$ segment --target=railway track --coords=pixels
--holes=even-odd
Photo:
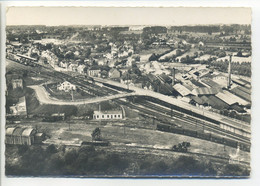
[[[115,151],[123,153],[127,151],[129,154],[129,150],[131,152],[135,152],[138,148],[138,153],[139,155],[141,151],[144,154],[152,154],[150,153],[157,155],[165,155],[165,153],[161,153],[162,151],[165,152],[170,153],[169,156],[172,153],[176,153],[180,155],[190,155],[200,157],[198,158],[205,157],[210,158],[215,162],[223,164],[223,161],[225,164],[229,164],[229,162],[230,158],[228,157],[219,156],[202,153],[193,152],[189,151],[184,153],[185,152],[177,152],[170,149],[159,149],[150,147],[146,147],[132,146],[113,145],[112,144],[113,148],[110,147],[102,147],[102,151],[105,148],[109,151]],[[241,165],[250,166],[250,162],[242,161],[237,161],[237,163]]]
[[[195,118],[194,117],[187,114],[184,118],[184,114],[178,111],[172,109],[169,113],[169,109],[163,108],[164,107],[159,107],[153,104],[152,105],[147,102],[146,103],[132,104],[125,102],[121,100],[113,100],[116,102],[120,104],[122,104],[134,109],[138,110],[141,112],[151,116],[152,117],[156,116],[159,117],[165,117],[170,120],[173,119],[170,115],[174,115],[174,118],[179,120],[179,122],[184,122],[188,125],[199,127],[205,129],[223,136],[225,136],[250,145],[250,143],[249,139],[242,136],[240,136],[228,131],[220,130],[222,129],[214,124],[213,124],[201,119]],[[118,91],[114,90],[114,92],[111,88],[101,87],[99,86],[89,82],[84,79],[78,78],[80,79],[76,79],[76,78],[64,73],[55,71],[52,69],[40,65],[38,65],[46,70],[43,73],[51,77],[58,78],[56,77],[61,78],[65,80],[68,80],[75,84],[80,86],[87,91],[90,91],[97,96],[105,96],[118,93]],[[174,122],[169,121],[170,124],[174,125]],[[149,109],[145,108],[148,107]],[[23,65],[25,64],[20,64]]]
[[[205,129],[207,129],[215,133],[218,133],[225,136],[230,135],[230,137],[235,138],[237,139],[235,140],[240,140],[249,144],[249,138],[236,134],[233,133],[229,131],[224,130],[213,124],[194,117],[188,115],[184,117],[184,114],[181,113],[177,111],[172,111],[172,116],[173,114],[175,118],[178,118],[188,122],[192,125],[194,126],[199,125]],[[166,115],[171,116],[171,112],[170,109],[162,108],[164,107],[157,106],[148,102],[147,102],[140,104],[149,108],[153,108],[154,110],[164,112]]]
[[[173,119],[170,115],[170,113],[168,110],[164,110],[161,108],[156,107],[152,105],[142,104],[138,105],[134,104],[127,103],[122,101],[119,101],[120,104],[123,104],[133,109],[139,110],[139,112],[149,115],[153,118],[155,117],[158,118],[166,118],[168,119],[167,123],[173,125],[175,125],[176,121],[177,120],[177,121],[187,125],[188,126],[190,125],[196,127],[199,123],[194,122],[194,120],[191,120],[188,118],[183,117],[179,112],[174,119],[175,121],[170,121]],[[227,138],[250,145],[250,143],[247,139],[243,139],[232,133],[227,131],[223,131],[219,129],[221,128],[211,124],[201,123],[200,128],[211,131],[211,132],[219,135],[224,136]],[[115,101],[118,102],[118,100]]]

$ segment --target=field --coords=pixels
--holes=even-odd
[[[37,127],[38,130],[46,133],[50,138],[45,142],[48,144],[65,144],[69,142],[77,144],[83,141],[92,141],[91,135],[92,131],[98,126],[101,130],[102,139],[109,141],[112,145],[110,150],[115,150],[120,147],[130,148],[136,152],[140,149],[144,149],[148,148],[152,150],[169,150],[173,146],[184,141],[192,143],[189,152],[199,153],[218,156],[228,158],[230,154],[235,154],[237,149],[222,145],[186,136],[154,130],[155,126],[149,121],[133,119],[127,119],[120,121],[115,121],[102,122],[90,120],[78,120],[62,121],[53,123],[36,121],[38,122],[22,122],[22,126],[30,126]],[[250,161],[249,152],[239,151],[239,157],[240,161]],[[170,151],[161,153],[165,156],[179,156],[175,153]]]

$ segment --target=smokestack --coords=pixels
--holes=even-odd
[[[230,58],[228,68],[228,75],[227,88],[229,89],[231,86],[231,65],[232,59],[232,55],[230,55]]]
[[[172,72],[172,86],[174,86],[175,82],[175,68],[173,68],[171,74]]]

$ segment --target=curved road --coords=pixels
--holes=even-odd
[[[36,92],[36,94],[37,98],[41,104],[45,104],[60,105],[74,105],[87,104],[100,102],[110,100],[124,97],[137,95],[137,93],[125,93],[113,95],[103,97],[99,97],[88,99],[81,100],[75,101],[70,101],[60,100],[50,96],[49,94],[43,86],[39,85],[33,85],[31,86],[27,86],[32,89]]]

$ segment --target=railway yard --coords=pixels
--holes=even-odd
[[[184,155],[202,159],[206,157],[218,164],[230,162],[230,154],[236,154],[238,146],[240,150],[236,162],[243,166],[250,167],[250,138],[244,135],[238,134],[220,127],[221,122],[195,113],[186,112],[172,104],[167,103],[149,96],[139,95],[131,95],[134,91],[130,89],[126,89],[105,84],[101,86],[92,79],[88,79],[83,76],[78,76],[74,77],[64,73],[56,72],[54,70],[39,66],[41,72],[40,74],[33,70],[34,67],[26,66],[7,59],[7,69],[14,69],[25,70],[40,77],[48,77],[50,81],[61,80],[68,80],[72,83],[78,86],[93,97],[100,97],[111,96],[125,93],[129,95],[125,97],[112,99],[111,101],[125,109],[125,119],[121,121],[109,122],[101,122],[97,121],[72,119],[69,121],[60,121],[56,123],[48,123],[42,122],[38,119],[25,119],[20,121],[23,126],[32,126],[45,131],[50,137],[43,143],[52,144],[74,146],[78,146],[85,141],[91,141],[91,132],[95,127],[100,127],[103,139],[110,142],[108,147],[96,147],[108,151],[115,151],[121,153],[130,152],[128,153],[151,154],[168,157]],[[192,145],[187,152],[174,152],[171,146],[188,140]],[[233,126],[238,121],[234,121],[229,125]],[[250,124],[242,124],[246,127],[250,128]],[[11,126],[16,124],[7,124]]]

